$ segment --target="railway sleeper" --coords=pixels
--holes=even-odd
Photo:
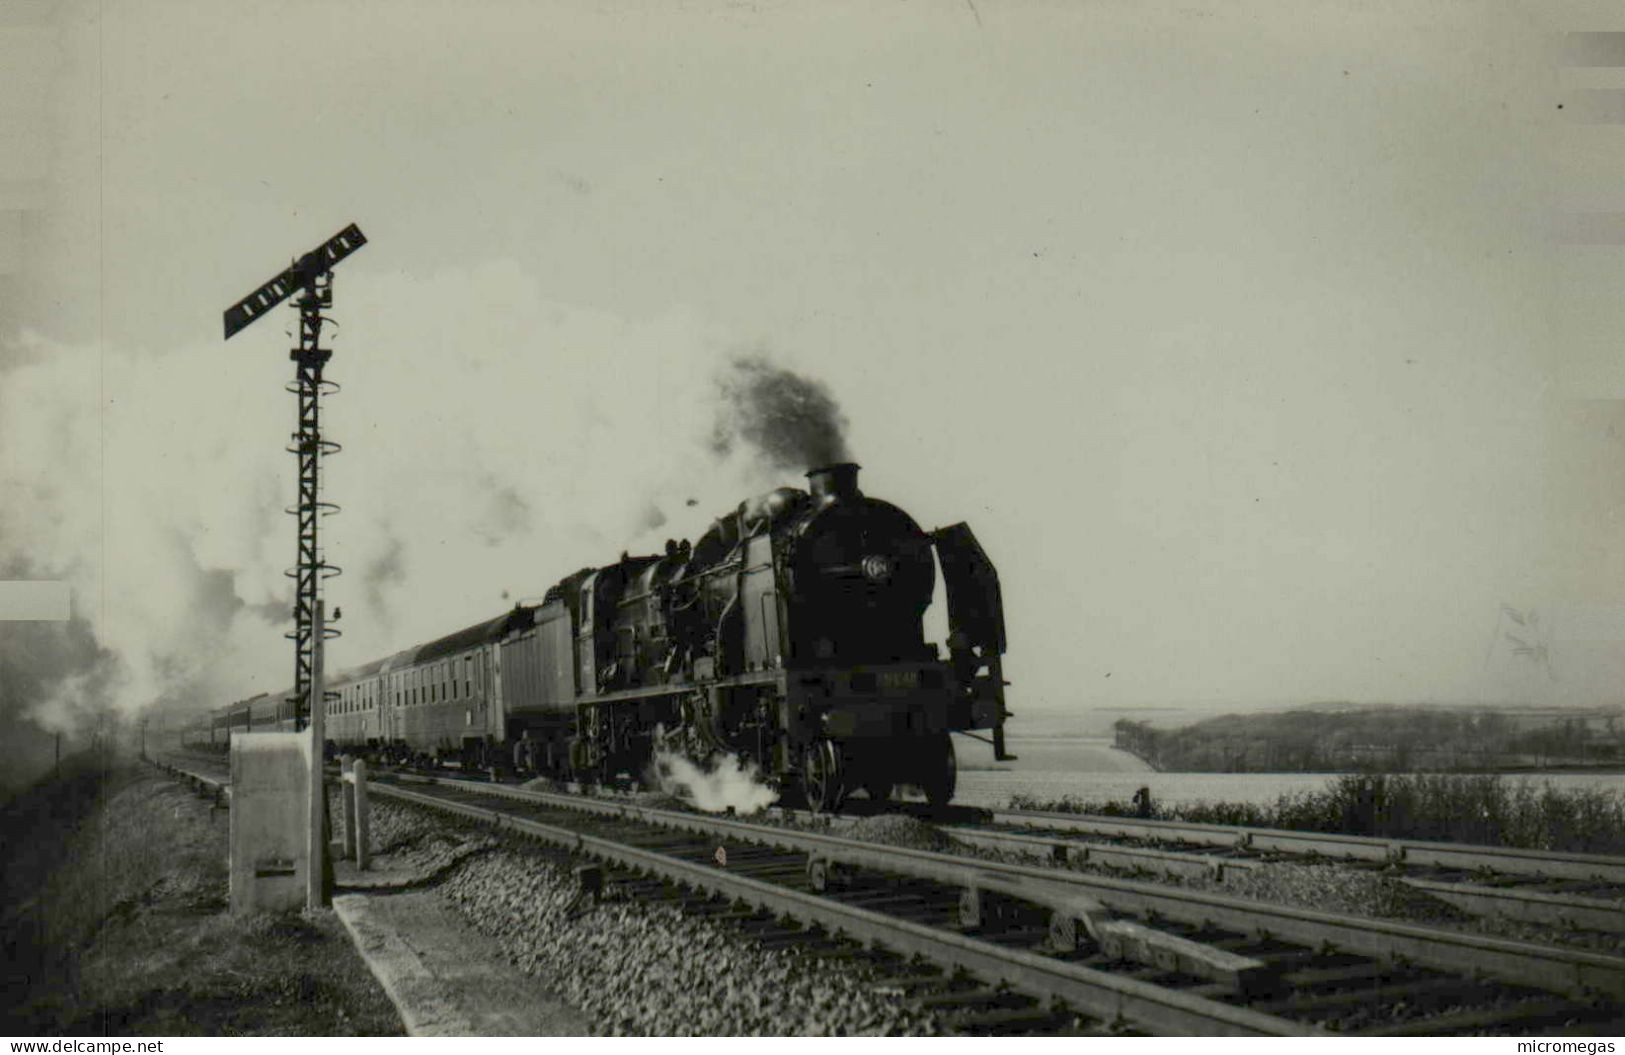
[[[1551,1023],[1564,1024],[1573,1021],[1605,1016],[1567,1000],[1542,997],[1508,1007],[1471,1008],[1432,1017],[1389,1023],[1357,1031],[1360,1036],[1406,1036],[1463,1033],[1490,1030],[1503,1035],[1511,1031],[1511,1027],[1530,1027]]]
[[[1051,952],[1066,954],[1076,952],[1085,941],[1095,944],[1115,960],[1136,962],[1225,985],[1235,992],[1251,992],[1269,988],[1277,971],[1267,963],[1136,923],[1112,919],[1112,913],[1100,901],[1062,889],[1049,890],[1041,887],[1023,891],[1021,901],[1049,911],[1047,933],[1040,933],[1040,943]],[[986,931],[996,920],[1004,922],[1024,909],[1010,910],[1016,898],[997,896],[977,885],[961,887],[956,923],[964,932]],[[823,894],[837,887],[854,885],[857,874],[851,867],[827,857],[810,854],[807,865],[808,880],[814,890]],[[884,907],[888,899],[873,902],[858,901],[871,907]]]
[[[1394,1006],[1402,1002],[1411,1007],[1442,1001],[1475,1002],[1493,998],[1498,992],[1495,988],[1465,982],[1458,978],[1437,977],[1405,980],[1376,986],[1355,985],[1348,988],[1325,993],[1297,994],[1259,1005],[1254,1008],[1270,1014],[1288,1013],[1295,1017],[1308,1018],[1343,1009],[1367,1005]]]
[[[1043,899],[1049,910],[1047,930],[1041,943],[1050,953],[1071,954],[1091,945],[1112,961],[1138,963],[1164,971],[1222,984],[1232,992],[1249,993],[1271,989],[1279,972],[1273,965],[1128,920],[1114,919],[1106,906],[1095,899],[1068,893],[1060,897]],[[978,887],[964,887],[961,892],[958,917],[960,927],[968,931],[984,930],[1010,903],[1010,899],[993,897]]]
[[[1079,1016],[1066,1010],[1038,1007],[1014,1007],[978,1012],[966,1015],[955,1016],[954,1024],[961,1029],[980,1029],[1005,1031],[1040,1032],[1050,1032],[1076,1026]]]
[[[991,987],[979,987],[968,989],[960,989],[942,993],[917,997],[914,1002],[920,1007],[947,1009],[994,1006],[1009,1006],[1013,1003],[1030,1007],[1032,1002],[1030,998],[1003,988]]]

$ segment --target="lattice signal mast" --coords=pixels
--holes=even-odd
[[[308,722],[311,691],[317,659],[317,612],[323,581],[339,574],[341,569],[326,562],[319,544],[319,520],[339,508],[320,499],[320,469],[322,456],[339,452],[339,445],[322,437],[320,426],[320,396],[338,391],[338,385],[321,377],[332,350],[321,346],[321,330],[332,301],[332,268],[367,242],[357,225],[351,224],[224,312],[224,333],[226,340],[290,297],[296,297],[292,305],[298,310],[298,346],[289,351],[296,366],[295,380],[285,387],[298,398],[298,428],[287,450],[297,456],[299,468],[298,503],[285,511],[298,519],[298,563],[285,574],[295,580],[294,630],[285,635],[295,642],[295,681],[293,702],[300,729]],[[338,636],[337,628],[323,627],[323,637]]]

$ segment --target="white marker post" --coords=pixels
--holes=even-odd
[[[358,870],[364,871],[369,868],[370,858],[370,825],[367,787],[368,769],[365,759],[357,759],[353,768],[353,794],[356,819],[355,835],[356,839],[355,852],[355,860]]]
[[[307,834],[307,909],[318,909],[326,906],[325,874],[328,849],[325,836],[326,810],[323,759],[324,733],[324,648],[325,602],[317,601],[313,622],[313,658],[308,717],[310,737],[309,790],[309,830]]]

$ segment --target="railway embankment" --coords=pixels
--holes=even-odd
[[[707,1035],[930,1034],[943,1031],[935,1016],[902,1006],[848,959],[819,956],[806,941],[767,946],[728,922],[687,911],[672,898],[638,897],[612,886],[601,898],[586,895],[572,870],[581,860],[518,840],[492,838],[485,829],[453,822],[421,810],[374,800],[374,838],[386,852],[424,854],[426,862],[449,862],[437,872],[436,894],[487,941],[492,942],[524,973],[546,981],[568,1004],[585,1011],[594,1031],[616,1035]]]
[[[227,912],[227,813],[128,756],[108,754],[65,761],[62,773],[19,794],[0,813],[0,836],[9,866],[3,871],[4,911],[0,926],[8,977],[0,1030],[15,1035],[384,1035],[401,1033],[400,1019],[332,913],[234,918]]]
[[[335,907],[365,959],[413,1035],[534,1035],[592,1033],[614,1035],[706,1035],[933,1034],[945,1031],[937,1015],[902,1004],[844,950],[824,956],[817,941],[767,942],[732,912],[682,896],[676,888],[640,895],[612,883],[599,896],[586,893],[575,870],[584,859],[435,813],[373,797],[370,805],[372,866],[365,874],[339,863]],[[335,831],[342,822],[335,797],[330,798]],[[345,895],[346,891],[390,891],[385,896]]]

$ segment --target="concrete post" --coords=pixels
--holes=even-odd
[[[356,839],[357,812],[354,791],[354,764],[348,755],[341,757],[341,775],[339,788],[343,818],[342,847],[341,856],[345,858],[353,857],[355,853]]]
[[[364,759],[359,759],[354,763],[353,776],[353,791],[356,820],[356,838],[355,859],[358,869],[364,871],[368,868],[370,860],[370,822],[367,792],[367,767]]]
[[[305,902],[311,863],[307,857],[308,795],[308,739],[301,733],[267,732],[233,738],[230,750],[232,798],[229,813],[230,906],[234,914],[255,911],[295,911]]]
[[[325,737],[324,656],[325,602],[318,601],[314,611],[313,663],[310,697],[308,702],[310,755],[309,764],[309,808],[307,842],[308,859],[306,905],[308,909],[318,909],[326,906],[326,885],[324,880],[328,869],[328,852],[326,836],[327,809],[325,796],[323,754]]]

